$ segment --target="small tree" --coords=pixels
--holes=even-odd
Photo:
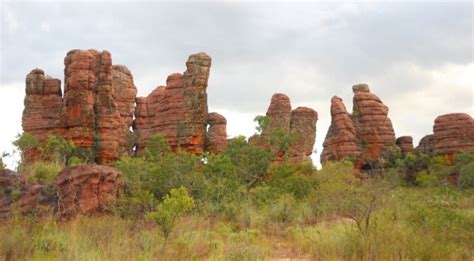
[[[191,211],[195,206],[194,201],[192,197],[190,197],[187,191],[184,187],[179,187],[181,188],[171,190],[170,195],[166,195],[161,203],[158,204],[155,211],[146,213],[146,217],[150,220],[153,220],[160,228],[164,236],[165,240],[163,244],[162,250],[164,249],[165,245],[170,234],[174,228],[178,219],[182,217],[185,213]]]
[[[148,160],[152,161],[156,161],[171,151],[171,148],[169,143],[165,136],[162,134],[157,134],[150,137],[147,142],[147,145],[143,152],[143,156]]]

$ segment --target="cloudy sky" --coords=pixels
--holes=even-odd
[[[84,2],[21,2],[0,0],[0,108],[2,119],[0,138],[0,151],[12,152],[11,140],[21,131],[25,75],[35,67],[43,68],[48,75],[63,79],[63,58],[69,49],[90,49],[107,50],[112,53],[113,63],[126,65],[132,72],[140,95],[145,96],[157,86],[165,83],[168,74],[185,71],[185,61],[190,54],[205,50],[213,59],[208,89],[209,109],[226,115],[228,122],[228,132],[231,137],[240,134],[248,136],[254,133],[255,124],[252,120],[256,115],[265,113],[273,93],[284,92],[290,97],[293,107],[308,106],[319,112],[314,160],[318,162],[324,138],[330,123],[330,98],[335,95],[342,97],[350,112],[352,105],[352,84],[366,82],[390,109],[389,114],[397,136],[412,135],[416,145],[421,137],[431,132],[435,116],[452,112],[464,112],[474,115],[473,2],[444,3],[434,2],[396,2],[284,3],[271,1],[258,3],[238,2],[145,2],[108,1],[100,3]]]

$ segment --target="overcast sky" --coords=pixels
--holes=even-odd
[[[286,3],[268,2],[256,3],[234,2],[119,2],[109,1],[100,3],[84,2],[29,2],[1,1],[0,6],[1,11],[0,86],[0,108],[2,119],[0,138],[0,151],[12,152],[11,142],[21,130],[25,76],[33,68],[43,68],[47,74],[63,80],[64,56],[70,49],[90,49],[107,50],[112,53],[113,63],[126,65],[132,72],[140,96],[146,96],[157,86],[165,83],[168,74],[185,71],[185,61],[190,54],[203,51],[213,58],[208,89],[209,109],[223,114],[228,120],[228,135],[233,136],[240,134],[248,136],[255,132],[254,116],[265,113],[273,93],[284,92],[290,97],[293,107],[308,106],[319,112],[314,160],[318,164],[323,141],[330,123],[330,98],[335,95],[342,97],[348,110],[352,110],[352,84],[367,82],[372,92],[378,95],[390,109],[389,114],[397,136],[412,135],[416,145],[421,137],[432,132],[433,122],[436,116],[453,112],[464,112],[474,116],[473,2],[444,3],[424,2],[314,3]]]

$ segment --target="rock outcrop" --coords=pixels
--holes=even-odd
[[[20,176],[16,172],[6,169],[2,169],[0,172],[0,218],[3,218],[9,215],[10,211],[10,206],[15,198],[21,190],[21,187],[25,185],[21,181]]]
[[[357,135],[360,141],[362,153],[366,158],[373,159],[377,159],[381,156],[383,152],[391,148],[395,143],[395,134],[391,121],[387,116],[389,110],[375,94],[370,93],[368,85],[365,84],[353,85],[354,98],[353,99],[353,120]]]
[[[168,76],[166,86],[159,86],[152,93],[146,97],[141,97],[137,98],[136,118],[134,128],[136,132],[138,139],[137,147],[138,151],[144,148],[148,139],[153,135],[160,133],[164,135],[168,140],[173,150],[180,149],[192,153],[198,154],[203,152],[205,148],[207,119],[208,114],[207,97],[206,89],[211,65],[211,59],[206,53],[198,53],[190,56],[186,63],[187,70],[182,74],[176,73]]]
[[[209,127],[207,131],[206,146],[206,150],[212,153],[216,154],[220,152],[226,148],[227,144],[227,137],[226,126],[227,122],[224,116],[214,112],[209,113],[207,118]]]
[[[292,109],[291,104],[289,97],[281,93],[277,93],[272,96],[270,104],[267,110],[266,115],[269,119],[268,125],[263,131],[261,136],[270,136],[272,132],[278,130],[282,130],[289,133],[290,127]]]
[[[296,135],[296,140],[292,144],[290,150],[290,157],[297,161],[305,160],[307,161],[311,161],[310,157],[312,153],[315,142],[316,136],[316,124],[318,119],[318,115],[316,111],[310,108],[306,107],[299,107],[291,111],[290,132],[291,133]]]
[[[59,174],[55,184],[58,191],[58,216],[62,218],[70,218],[79,215],[89,215],[99,213],[109,212],[119,196],[122,192],[124,187],[124,181],[120,171],[112,167],[97,165],[83,165],[62,170]]]
[[[273,134],[277,132],[281,132],[289,134],[294,134],[296,140],[293,142],[286,155],[284,151],[276,151],[276,161],[282,160],[284,156],[288,156],[288,158],[295,162],[299,162],[307,160],[311,160],[310,155],[312,154],[316,135],[316,123],[318,119],[318,115],[316,111],[310,108],[304,107],[299,107],[293,110],[292,109],[289,97],[281,93],[277,93],[272,96],[271,101],[266,113],[266,117],[268,117],[268,124],[263,130],[261,135],[255,134],[249,138],[249,143],[257,145],[264,148],[268,148]]]
[[[356,158],[360,156],[361,150],[357,137],[357,133],[352,120],[341,98],[336,96],[331,99],[331,124],[325,138],[323,145],[324,148],[321,154],[320,162],[334,161],[346,158]]]
[[[413,142],[413,138],[410,136],[401,136],[396,139],[396,143],[398,147],[399,147],[402,154],[403,155],[414,152]]]
[[[368,161],[376,160],[395,145],[395,135],[391,121],[388,117],[388,107],[384,105],[376,95],[371,93],[367,84],[359,84],[353,86],[354,97],[353,100],[353,114],[349,116],[341,99],[337,97],[333,97],[331,108],[332,121],[323,145],[324,149],[321,155],[321,163],[331,160],[339,160],[345,157],[355,157],[358,167],[362,166]]]
[[[26,95],[22,123],[24,131],[30,133],[42,142],[52,135],[62,136],[71,140],[81,147],[92,151],[95,162],[109,162],[117,159],[128,144],[128,134],[132,121],[136,91],[131,74],[125,67],[121,66],[112,67],[112,62],[110,53],[106,51],[100,52],[93,50],[71,50],[64,59],[65,69],[65,75],[64,96],[61,95],[60,81],[46,76],[42,70],[38,69],[33,70],[26,78]],[[29,158],[36,158],[35,153],[28,152]]]
[[[451,155],[458,152],[467,151],[474,151],[474,119],[469,114],[463,113],[452,113],[439,116],[435,119],[433,130],[433,134],[428,135],[421,139],[416,151],[422,153],[442,155]]]

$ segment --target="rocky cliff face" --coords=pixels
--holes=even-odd
[[[451,155],[458,152],[467,151],[474,151],[474,119],[469,115],[465,113],[452,113],[439,116],[435,119],[433,130],[433,134],[425,136],[420,142],[416,150],[419,152],[430,154],[447,155]]]
[[[139,151],[145,147],[148,139],[154,134],[161,133],[168,139],[173,150],[181,149],[188,152],[198,154],[203,152],[205,148],[207,119],[208,112],[206,91],[209,75],[211,63],[211,59],[206,53],[199,53],[190,56],[186,64],[187,70],[182,74],[176,73],[169,76],[168,77],[166,86],[159,86],[152,93],[146,97],[141,97],[137,98],[136,117],[134,128],[137,134]]]
[[[331,108],[332,121],[323,145],[324,149],[321,155],[321,163],[331,160],[339,160],[345,157],[354,157],[360,166],[371,160],[377,160],[386,151],[390,150],[395,144],[395,135],[391,121],[388,117],[388,109],[376,95],[371,93],[367,84],[359,84],[353,86],[354,97],[353,100],[353,112],[350,117],[341,99],[337,97],[333,97]]]

